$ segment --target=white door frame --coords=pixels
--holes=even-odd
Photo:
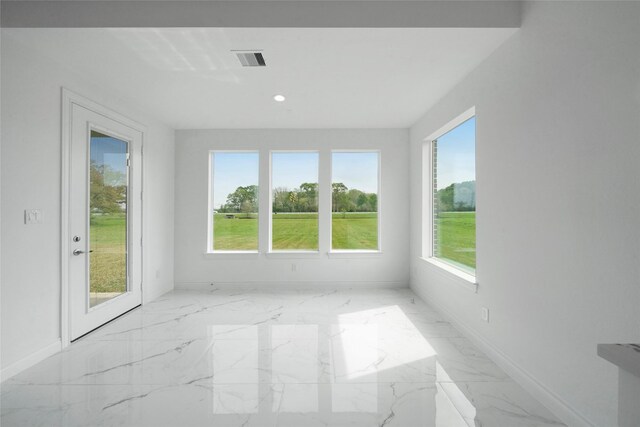
[[[71,236],[70,231],[70,219],[69,210],[71,182],[70,177],[70,159],[72,107],[75,104],[138,131],[142,133],[141,150],[143,149],[146,130],[145,126],[117,112],[67,89],[62,86],[62,103],[61,140],[61,258],[60,262],[61,288],[61,335],[62,349],[70,344],[69,270],[69,262],[71,258],[70,249]],[[144,157],[141,162],[142,192],[144,189]],[[141,218],[142,230],[144,230],[144,201],[142,201],[141,212]],[[141,246],[141,263],[144,263],[144,239]],[[144,278],[144,272],[143,265],[141,265],[141,288]]]

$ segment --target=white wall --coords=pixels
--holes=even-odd
[[[640,2],[544,2],[524,4],[522,29],[478,67],[411,129],[411,256],[412,288],[435,306],[446,312],[495,356],[503,356],[501,363],[572,425],[616,426],[617,369],[596,356],[596,343],[640,341],[640,49]],[[477,274],[480,291],[476,294],[459,285],[456,280],[421,260],[421,140],[475,104],[477,115]],[[490,324],[480,321],[480,307],[490,308]]]
[[[146,125],[144,160],[145,199],[144,204],[144,293],[146,301],[173,288],[173,223],[174,135],[172,130],[135,110],[130,104],[117,95],[117,91],[73,72],[71,64],[63,65],[23,46],[11,36],[11,30],[2,30],[1,86],[2,94],[2,165],[2,184],[1,301],[2,345],[1,354],[3,374],[11,374],[24,365],[34,353],[53,351],[60,339],[60,272],[61,90],[63,86],[132,118]],[[24,226],[23,211],[28,208],[41,209],[44,214],[44,224]]]
[[[223,285],[362,286],[408,286],[408,219],[408,130],[188,130],[176,132],[176,239],[175,256],[176,286],[203,288],[212,283]],[[207,241],[208,166],[210,150],[230,150],[235,149],[261,149],[261,184],[268,182],[268,166],[269,150],[319,150],[321,166],[320,175],[321,204],[331,197],[327,189],[330,178],[328,169],[324,168],[328,163],[331,149],[376,149],[381,151],[381,186],[380,190],[381,244],[382,254],[367,255],[359,257],[330,258],[326,255],[329,248],[328,216],[320,216],[319,254],[308,257],[250,255],[206,255]],[[261,189],[261,209],[264,213],[268,208],[268,188],[264,185]],[[266,215],[261,222],[261,237],[267,237]],[[296,263],[296,271],[292,272],[291,263]]]

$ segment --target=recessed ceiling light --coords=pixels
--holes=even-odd
[[[282,102],[286,100],[285,96],[284,96],[280,94],[274,96],[274,100],[277,102]]]

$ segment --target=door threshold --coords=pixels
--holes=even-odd
[[[115,317],[114,318],[91,330],[75,339],[70,342],[73,343],[92,333],[97,330],[127,314],[138,308],[140,308],[142,304],[140,304],[136,306]]]

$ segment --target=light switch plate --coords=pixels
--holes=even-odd
[[[26,209],[24,212],[24,220],[26,225],[35,224],[41,224],[43,221],[43,215],[41,210],[39,209]]]

